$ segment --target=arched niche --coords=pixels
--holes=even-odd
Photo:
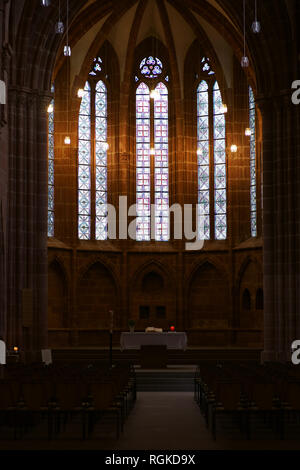
[[[264,308],[264,299],[263,290],[262,288],[258,288],[256,292],[256,300],[255,307],[256,305],[256,310],[263,310]]]
[[[190,328],[228,328],[229,306],[229,289],[228,282],[222,273],[213,265],[208,261],[198,268],[192,277],[190,284],[188,304],[189,302],[189,324]]]
[[[117,327],[117,314],[118,294],[115,281],[110,271],[101,262],[97,262],[89,267],[79,280],[77,291],[77,304],[78,308],[77,313],[77,323],[79,328],[88,329],[109,329],[109,310],[113,310],[115,314],[114,319],[114,326]]]
[[[170,324],[175,322],[175,298],[173,286],[169,276],[157,265],[149,265],[137,274],[132,292],[132,296],[130,312],[130,317],[136,321],[136,329],[143,330],[148,326],[152,326],[165,329],[169,328]]]
[[[246,289],[248,288],[244,289],[242,296],[242,310],[246,311],[250,311],[251,309],[251,295],[248,289]]]
[[[262,273],[260,267],[256,262],[249,260],[249,261],[241,275],[240,282],[239,293],[240,305],[239,326],[242,328],[261,328],[263,325],[263,309],[256,309],[257,301],[257,292],[262,284]],[[250,299],[250,305],[249,302],[249,297]]]
[[[59,328],[63,328],[67,326],[67,283],[66,279],[65,274],[60,264],[56,259],[49,265],[48,276],[48,328],[52,329]]]

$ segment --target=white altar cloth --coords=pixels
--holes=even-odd
[[[185,350],[187,346],[187,336],[185,332],[164,332],[160,333],[152,332],[122,332],[120,340],[121,350],[128,349],[140,349],[142,345],[166,345],[168,349],[174,349]]]

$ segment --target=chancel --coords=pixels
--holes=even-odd
[[[17,0],[0,0],[0,372],[0,450],[9,439],[17,446],[28,437],[33,448],[64,439],[70,447],[79,436],[83,449],[89,438],[96,448],[145,449],[209,449],[232,437],[230,447],[255,440],[260,448],[259,429],[275,449],[291,439],[291,423],[297,423],[300,367],[292,364],[292,344],[300,339],[299,238],[300,199],[299,170],[300,135],[298,102],[300,73],[300,1],[281,0]]]

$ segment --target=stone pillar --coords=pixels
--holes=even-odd
[[[280,97],[259,101],[263,119],[263,227],[264,261],[264,348],[262,356],[262,361],[291,361],[291,343],[296,339],[300,339],[299,320],[299,296],[298,292],[299,280],[299,223],[297,217],[299,217],[299,165],[297,155],[299,151],[299,136],[297,132],[298,119],[296,110],[290,99],[290,92],[286,93]]]
[[[38,352],[47,345],[47,115],[46,111],[49,97],[41,96],[27,89],[9,89],[10,128],[10,150],[9,167],[10,179],[8,215],[9,219],[8,238],[8,308],[7,312],[8,332],[8,346],[16,345],[30,352]],[[32,308],[30,314],[31,318],[24,320],[22,302],[24,289],[32,292]],[[25,325],[27,329],[26,339],[23,335]]]

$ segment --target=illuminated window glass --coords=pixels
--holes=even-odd
[[[250,209],[251,231],[251,236],[256,238],[257,234],[257,212],[256,189],[256,116],[255,101],[253,91],[251,87],[249,87],[249,126],[251,130],[250,143]]]
[[[150,56],[148,57],[143,59],[140,65],[140,71],[142,75],[146,78],[153,78],[157,77],[162,74],[163,68],[162,62],[157,58]]]
[[[223,240],[227,238],[227,201],[226,178],[226,127],[224,111],[222,109],[222,98],[218,83],[219,82],[215,82],[213,90],[213,124],[214,146],[214,212],[215,234],[215,239],[219,240]]]
[[[151,177],[150,150],[151,140],[150,117],[150,92],[148,86],[141,82],[136,91],[136,172],[137,212],[136,240],[141,241],[149,241],[151,237],[151,187],[150,183]]]
[[[205,240],[210,238],[210,162],[209,151],[210,143],[209,120],[209,99],[208,86],[207,82],[203,80],[198,86],[197,95],[197,121],[198,125],[197,134],[197,145],[198,167],[198,203],[201,210],[199,214],[199,238]],[[200,217],[204,217],[204,224],[201,222]]]
[[[51,100],[50,104],[48,108],[48,237],[54,237],[54,100]]]
[[[91,238],[91,90],[89,82],[86,82],[83,95],[81,102],[79,114],[78,135],[78,215],[78,237],[82,240],[87,240]]]
[[[78,140],[78,237],[82,240],[87,240],[94,239],[100,241],[107,240],[108,236],[107,217],[107,176],[108,132],[108,107],[107,88],[104,82],[105,78],[103,74],[103,61],[99,56],[94,59],[91,69],[89,80],[86,82],[79,112]]]
[[[164,81],[169,82],[169,77],[161,78],[160,83],[154,82],[153,86],[145,84],[144,79],[154,79],[163,74],[163,65],[160,59],[150,56],[143,59],[140,65],[139,75],[134,78],[138,86],[136,90],[136,173],[137,181],[136,185],[137,211],[137,217],[136,240],[141,241],[150,241],[151,237],[158,241],[165,241],[169,240],[169,144],[168,89]],[[154,210],[151,215],[151,204]],[[154,233],[150,230],[153,225]]]
[[[155,160],[154,190],[155,194],[155,239],[158,241],[167,241],[169,238],[169,175],[168,152],[168,89],[163,83],[159,83],[156,87],[156,91],[158,91],[158,95],[154,100],[154,124]]]
[[[203,57],[201,61],[201,67],[202,71],[208,74],[209,75],[213,75],[216,73],[211,69],[210,59],[206,57]]]
[[[96,240],[107,240],[107,152],[108,148],[107,141],[107,90],[105,84],[101,81],[99,81],[96,86],[95,99],[95,152],[96,185],[96,232]]]

